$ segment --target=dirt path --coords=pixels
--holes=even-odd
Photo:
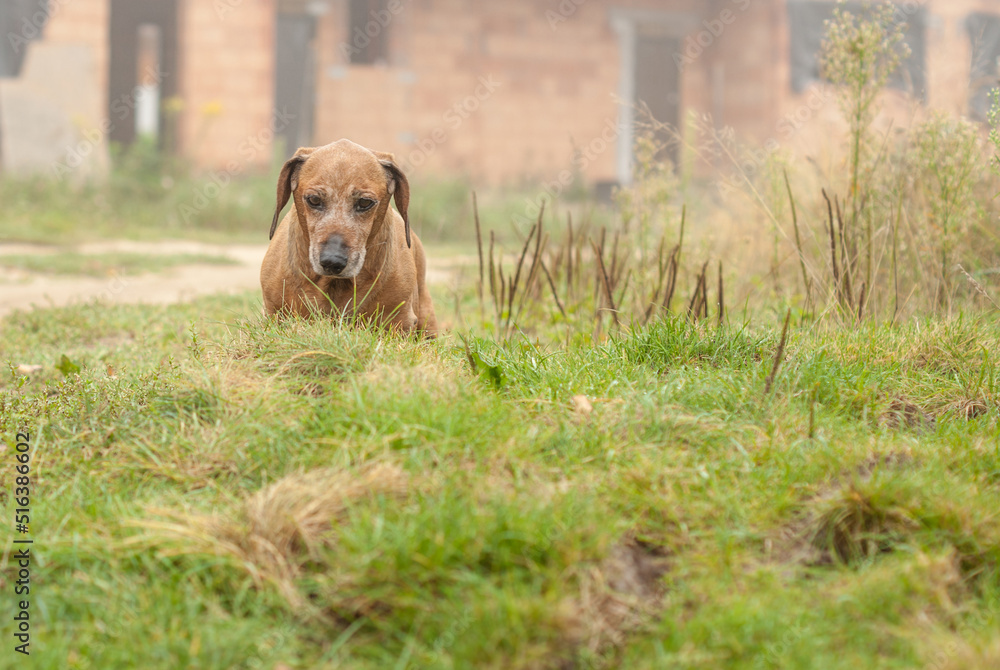
[[[0,318],[16,310],[69,305],[99,299],[113,303],[170,304],[210,294],[240,292],[259,288],[259,270],[267,245],[217,245],[184,241],[173,241],[149,243],[116,241],[77,246],[72,251],[83,254],[104,254],[118,252],[149,254],[152,272],[137,275],[100,278],[30,273],[0,269]],[[227,257],[237,263],[233,265],[188,265],[171,268],[162,272],[155,272],[156,255],[201,254]],[[464,259],[445,259],[431,262],[428,268],[428,281],[432,284],[449,284],[454,281],[456,265],[465,265]],[[38,245],[0,244],[0,267],[3,255],[46,255],[58,253],[60,249]]]

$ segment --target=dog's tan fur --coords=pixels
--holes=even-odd
[[[352,312],[408,332],[417,331],[432,337],[437,329],[433,305],[425,281],[426,269],[423,247],[418,237],[410,232],[408,220],[409,183],[390,153],[373,152],[348,140],[342,140],[317,148],[301,148],[284,166],[278,179],[276,208],[271,230],[271,241],[260,271],[265,311],[268,315]],[[319,251],[332,236],[339,236],[350,253],[351,265],[362,264],[353,277],[342,277],[327,275],[318,263]],[[361,197],[378,203],[363,214],[355,209]],[[290,197],[294,205],[278,225],[278,217]],[[324,205],[319,209],[307,203],[307,197]],[[398,212],[389,206],[394,197]]]

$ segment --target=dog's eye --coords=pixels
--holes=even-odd
[[[355,206],[355,210],[360,213],[366,212],[373,208],[377,204],[374,200],[367,198],[361,198],[356,202]]]
[[[308,205],[314,209],[318,209],[322,207],[323,202],[321,197],[312,193],[311,195],[306,196],[305,200]]]

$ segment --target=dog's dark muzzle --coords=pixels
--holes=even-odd
[[[332,236],[327,241],[320,253],[319,261],[324,272],[330,275],[337,276],[341,274],[347,266],[349,259],[349,250],[340,236]]]

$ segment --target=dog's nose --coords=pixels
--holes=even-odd
[[[343,240],[340,236],[332,236],[326,243],[320,253],[320,264],[324,271],[332,275],[337,275],[341,274],[348,264],[348,249]]]

